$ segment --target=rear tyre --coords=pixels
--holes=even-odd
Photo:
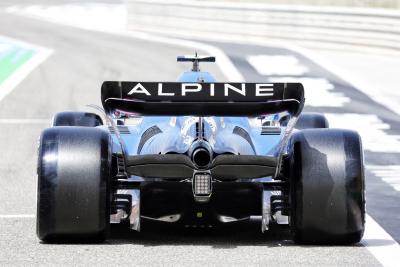
[[[329,125],[328,121],[324,115],[319,113],[303,112],[299,117],[297,122],[295,126],[295,128],[301,130],[305,129],[322,128],[329,128]]]
[[[102,121],[101,117],[96,114],[92,113],[84,112],[70,112],[66,111],[68,112],[61,112],[56,114],[53,119],[53,126],[74,126],[95,127],[101,125],[103,125],[103,121]]]
[[[354,131],[334,129],[309,129],[294,133],[291,139],[289,149],[290,163],[290,224],[295,242],[313,244],[352,244],[360,241],[363,235],[365,218],[365,192],[363,162],[361,141],[359,135]]]
[[[103,241],[106,237],[109,229],[110,209],[110,191],[111,143],[109,133],[98,128],[78,127],[53,127],[43,131],[40,139],[38,167],[37,235],[42,241],[58,242],[65,241],[92,242]]]

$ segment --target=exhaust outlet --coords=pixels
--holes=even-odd
[[[203,169],[210,165],[212,160],[212,151],[210,145],[206,142],[202,141],[198,141],[193,143],[190,150],[192,151],[191,156],[191,158],[193,162],[198,168]]]
[[[196,166],[204,168],[204,167],[208,166],[211,162],[211,157],[210,152],[203,148],[198,148],[193,152],[192,159]]]

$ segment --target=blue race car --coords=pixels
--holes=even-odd
[[[210,73],[200,71],[199,62],[215,62],[215,57],[201,57],[197,55],[178,57],[178,61],[193,61],[193,70],[182,73],[177,82],[131,82],[105,81],[101,87],[102,115],[84,112],[62,112],[54,115],[53,126],[44,130],[40,138],[38,170],[37,236],[45,242],[100,241],[106,239],[111,223],[122,223],[139,232],[141,224],[147,220],[192,227],[206,228],[251,219],[259,220],[263,232],[275,224],[289,224],[295,242],[317,244],[347,244],[359,242],[364,232],[365,206],[363,155],[360,137],[355,131],[328,128],[328,122],[322,114],[301,112],[305,102],[303,86],[298,83],[241,83],[217,82]]]

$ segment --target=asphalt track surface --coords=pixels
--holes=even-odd
[[[48,126],[54,113],[66,110],[88,110],[84,106],[90,103],[100,104],[100,83],[105,80],[173,80],[189,66],[175,63],[176,55],[193,53],[190,49],[125,37],[61,26],[33,19],[2,13],[0,17],[0,34],[53,49],[54,53],[28,76],[8,95],[0,103],[0,214],[13,216],[0,218],[0,265],[55,265],[107,265],[111,264],[132,265],[310,265],[380,266],[377,260],[363,245],[345,246],[298,246],[291,241],[287,228],[282,227],[261,235],[258,222],[234,225],[220,229],[204,230],[200,229],[188,230],[157,225],[149,226],[141,233],[131,232],[119,227],[113,227],[110,239],[105,244],[41,244],[35,234],[35,218],[23,215],[36,214],[36,150],[38,137],[42,129]],[[210,43],[223,49],[243,75],[247,81],[262,81],[267,79],[258,73],[248,63],[245,55],[260,54],[289,54],[298,57],[304,65],[308,66],[313,75],[325,78],[336,84],[335,88],[349,97],[352,101],[339,108],[310,107],[306,109],[334,113],[369,113],[371,108],[377,110],[381,119],[392,126],[390,134],[398,134],[400,125],[395,115],[320,66],[296,52],[269,47],[238,45],[223,43]],[[400,241],[399,219],[400,209],[400,193],[380,178],[367,171],[367,211],[395,240]],[[366,152],[366,163],[372,165],[399,164],[398,153]],[[221,71],[214,65],[207,65],[207,70],[211,71],[219,80],[225,80]],[[374,240],[377,246],[387,246],[387,241]]]

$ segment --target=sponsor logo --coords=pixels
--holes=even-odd
[[[126,94],[131,95],[141,95],[152,96],[152,95],[169,97],[178,95],[182,96],[186,96],[202,92],[204,95],[204,91],[210,96],[215,96],[216,92],[216,84],[212,83],[208,84],[194,83],[187,83],[173,84],[173,88],[168,88],[168,84],[158,83],[156,90],[153,88],[147,88],[140,83],[138,83]],[[243,83],[234,85],[229,83],[224,83],[222,84],[218,84],[218,90],[222,89],[224,96],[237,95],[241,95],[243,96],[250,95],[258,97],[266,97],[274,95],[274,85],[271,83],[263,83],[249,84]]]

